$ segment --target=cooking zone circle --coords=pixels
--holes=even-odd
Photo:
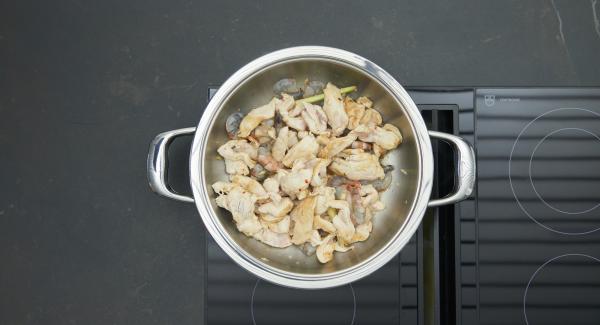
[[[552,209],[558,212],[566,214],[580,214],[592,211],[593,210],[600,206],[600,203],[598,203],[589,208],[586,208],[575,211],[568,211],[557,207],[553,205],[544,199],[536,187],[534,180],[532,176],[532,167],[535,155],[538,150],[545,140],[554,135],[560,133],[564,133],[567,131],[575,131],[583,133],[585,135],[589,135],[600,141],[600,137],[594,133],[580,128],[560,128],[562,129],[555,130],[549,133],[540,140],[535,147],[531,155],[529,162],[529,179],[537,197],[547,206]]]
[[[586,109],[578,108],[559,108],[541,114],[525,125],[512,146],[509,162],[509,179],[512,192],[521,210],[533,221],[547,230],[566,235],[580,235],[592,233],[600,229],[597,216],[592,212],[600,206],[600,199],[595,189],[599,175],[594,175],[600,156],[600,138],[596,132],[600,129],[600,114]]]
[[[293,324],[297,323],[308,324],[318,324],[324,319],[335,320],[337,321],[327,323],[333,325],[350,325],[354,324],[356,313],[356,298],[354,290],[351,284],[338,287],[316,290],[301,290],[280,286],[258,279],[252,291],[250,309],[253,325],[276,324]]]
[[[587,321],[600,319],[600,281],[597,276],[600,272],[600,259],[586,254],[564,254],[550,259],[540,266],[532,275],[527,284],[523,298],[523,312],[526,324],[531,325],[552,323],[557,324],[579,324]]]

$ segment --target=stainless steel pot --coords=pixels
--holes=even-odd
[[[428,131],[415,104],[401,85],[384,70],[361,56],[338,49],[316,46],[304,46],[284,49],[263,56],[247,64],[231,76],[219,89],[208,105],[197,127],[174,130],[159,134],[151,144],[148,160],[148,176],[151,188],[160,195],[184,202],[194,202],[206,227],[219,246],[239,265],[261,278],[283,286],[310,289],[333,287],[353,282],[373,272],[390,260],[405,246],[418,227],[427,208],[457,202],[471,195],[475,179],[475,161],[473,149],[462,139],[449,134]],[[370,97],[386,123],[391,123],[400,129],[404,139],[400,147],[387,155],[385,163],[395,166],[392,186],[381,197],[387,208],[375,215],[372,234],[367,241],[355,244],[355,249],[346,253],[338,253],[328,264],[320,264],[314,256],[307,257],[295,247],[280,249],[269,247],[238,232],[228,211],[218,208],[210,185],[219,180],[227,180],[223,160],[217,159],[217,148],[228,140],[224,127],[227,116],[239,109],[245,111],[269,101],[273,95],[272,86],[276,81],[287,77],[293,77],[299,80],[310,79],[330,81],[339,86],[357,85],[360,93]],[[185,134],[195,134],[190,156],[190,176],[193,198],[178,194],[169,189],[165,172],[168,145],[173,138]],[[441,199],[429,200],[433,179],[433,161],[430,137],[441,139],[452,144],[457,154],[457,180],[454,192]]]

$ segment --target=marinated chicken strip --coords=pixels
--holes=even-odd
[[[249,112],[242,120],[240,124],[239,129],[238,136],[242,138],[248,137],[253,130],[264,120],[273,118],[275,113],[275,105],[280,101],[276,98],[273,98],[269,103],[263,106],[254,109]]]
[[[330,165],[329,167],[331,171],[338,175],[343,176],[351,180],[372,180],[384,178],[384,171],[377,157],[371,154],[363,152],[355,152],[357,153],[352,153],[344,157],[336,157]],[[361,150],[359,149],[349,149],[352,150]]]
[[[253,168],[256,163],[253,159],[257,159],[257,152],[256,147],[244,140],[230,140],[218,148],[217,152],[225,159],[226,165],[226,172],[229,174],[234,174],[249,175],[249,168]]]
[[[231,182],[240,186],[240,187],[254,195],[258,200],[265,200],[269,198],[268,194],[262,185],[257,181],[249,177],[240,175],[235,175],[231,177]]]
[[[314,136],[312,135],[308,135],[291,148],[287,152],[282,161],[283,164],[287,167],[291,167],[294,163],[294,162],[302,159],[305,160],[309,160],[315,157],[319,149],[319,146]]]
[[[301,115],[308,127],[311,132],[317,135],[325,133],[327,130],[327,117],[323,109],[319,106],[304,102],[300,102],[304,105],[304,109],[301,114]]]
[[[268,229],[276,233],[289,234],[290,222],[290,216],[286,214],[280,221],[273,223],[269,223],[268,225]]]
[[[385,150],[391,150],[396,148],[402,141],[402,136],[398,128],[390,124],[386,124],[382,127],[368,127],[364,125],[361,125],[354,130],[358,135],[359,140],[365,142],[369,142],[377,144],[381,148]]]
[[[319,158],[331,159],[339,153],[348,147],[357,139],[358,135],[351,131],[349,134],[343,137],[335,138],[330,139],[327,145],[319,151]]]
[[[219,196],[217,203],[220,207],[227,209],[232,215],[238,230],[248,236],[252,236],[261,230],[262,228],[257,216],[254,213],[256,198],[254,195],[238,186],[234,186],[228,194]]]
[[[254,238],[270,246],[278,248],[284,248],[292,245],[289,234],[285,233],[278,233],[273,231],[269,229],[263,229],[254,235]]]
[[[283,159],[288,148],[289,129],[287,126],[280,129],[277,137],[273,144],[272,149],[272,156],[275,160],[280,162]]]
[[[268,222],[277,222],[279,221],[292,210],[293,206],[292,200],[286,197],[277,202],[269,202],[262,205],[258,207],[258,211],[261,215],[262,219]]]
[[[362,185],[360,189],[360,196],[362,197],[361,201],[361,205],[366,208],[377,202],[379,202],[379,194],[377,190],[370,184],[366,184],[368,185]]]
[[[342,100],[342,96],[339,88],[330,83],[328,83],[323,91],[324,95],[324,102],[323,109],[327,117],[328,123],[332,129],[333,135],[337,136],[343,133],[348,124],[348,117],[344,109],[344,105]]]
[[[306,130],[306,124],[304,120],[300,117],[293,117],[290,113],[296,113],[295,106],[295,101],[293,97],[287,94],[283,93],[282,96],[282,100],[279,100],[276,104],[276,108],[282,119],[289,127],[301,131]],[[293,109],[292,112],[289,111]]]
[[[355,228],[350,217],[350,208],[347,201],[341,200],[335,200],[330,202],[330,206],[335,209],[339,209],[337,215],[332,219],[332,223],[337,231],[337,236],[342,242],[347,243],[351,243],[355,232]]]
[[[379,112],[378,112],[374,109],[366,109],[364,114],[360,121],[360,124],[365,125],[368,127],[373,127],[381,125],[383,120]]]
[[[333,257],[333,253],[335,249],[334,235],[330,234],[322,240],[322,242],[317,248],[316,253],[318,260],[322,263],[326,263],[330,261]]]
[[[293,223],[292,236],[292,243],[298,245],[302,244],[310,239],[313,228],[312,229],[313,223],[314,213],[316,201],[316,197],[310,197],[310,196],[299,202],[290,214]]]
[[[359,125],[362,118],[365,112],[365,106],[353,100],[349,97],[345,97],[344,101],[344,105],[345,111],[348,116],[348,124],[347,128],[351,130],[355,129]]]
[[[291,171],[287,171],[283,170],[278,171],[278,175],[280,183],[281,190],[293,199],[297,198],[301,199],[306,196],[307,192],[313,173],[313,168],[305,168],[305,165],[303,161],[298,161],[294,166]]]

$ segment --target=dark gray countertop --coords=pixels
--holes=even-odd
[[[221,83],[234,71],[253,58],[279,48],[304,44],[328,45],[354,51],[383,66],[402,83],[412,86],[600,86],[600,34],[598,1],[432,1],[360,3],[349,1],[329,1],[322,3],[271,1],[193,1],[189,0],[111,1],[6,1],[0,4],[0,227],[0,324],[198,324],[203,322],[204,230],[194,206],[163,200],[150,192],[146,181],[145,162],[149,141],[160,131],[195,125],[206,102],[207,86]],[[185,166],[185,155],[179,154],[173,165]],[[181,144],[174,150],[184,154],[185,146]],[[184,167],[174,178],[184,179]]]

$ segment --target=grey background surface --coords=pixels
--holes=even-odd
[[[145,176],[145,160],[149,141],[160,131],[194,125],[199,118],[206,101],[207,85],[218,85],[249,60],[276,49],[296,45],[316,44],[338,47],[359,53],[384,67],[402,83],[412,86],[600,86],[600,34],[598,1],[381,1],[377,2],[339,1],[314,2],[149,0],[145,1],[2,1],[0,11],[0,324],[199,324],[203,322],[204,229],[194,207],[158,198],[149,191]],[[175,171],[176,182],[182,183],[185,176],[185,144],[176,145],[173,165],[183,167]]]

